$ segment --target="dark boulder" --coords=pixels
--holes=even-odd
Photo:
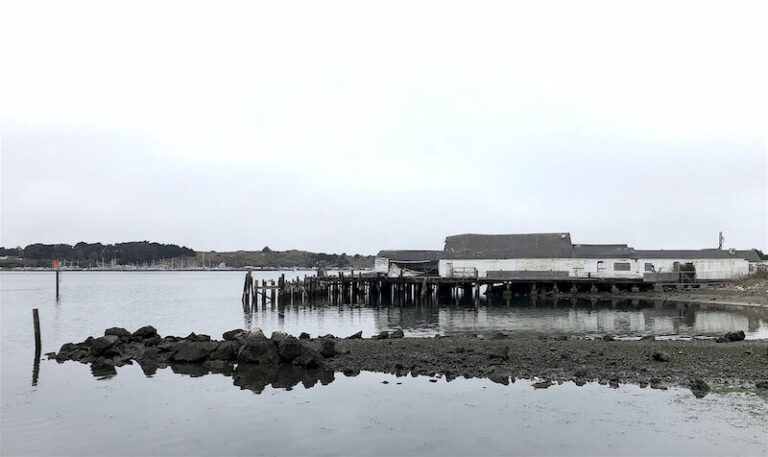
[[[249,336],[239,350],[237,358],[238,362],[262,364],[278,364],[280,360],[277,344],[273,341],[262,336]]]
[[[404,333],[402,329],[397,329],[390,333],[390,338],[395,338],[397,339],[402,338],[404,337]]]
[[[696,379],[692,381],[690,388],[692,392],[696,398],[702,398],[706,396],[710,391],[710,387],[704,380],[700,379]]]
[[[153,336],[153,337],[143,340],[143,344],[147,346],[156,346],[162,342],[163,340],[157,335]]]
[[[104,334],[105,336],[112,335],[116,336],[119,338],[125,337],[129,337],[132,335],[131,334],[127,329],[118,327],[113,327],[105,330]]]
[[[274,332],[271,339],[277,343],[278,351],[281,360],[286,363],[290,363],[302,354],[304,349],[297,337],[285,334],[275,334],[279,332]]]
[[[654,352],[651,358],[655,361],[664,362],[669,362],[671,358],[668,352]]]
[[[372,339],[387,339],[390,337],[389,332],[385,331],[381,331],[378,335],[375,335],[370,338]]]
[[[362,337],[362,331],[360,331],[356,333],[347,337],[347,339],[361,339]]]
[[[298,338],[301,339],[310,339],[310,335],[309,334],[305,332],[301,332]]]
[[[532,385],[535,389],[544,389],[548,388],[554,384],[551,380],[545,380],[543,381],[537,382]]]
[[[178,362],[200,362],[206,360],[210,353],[217,349],[218,343],[209,341],[204,342],[196,341],[187,341],[179,344],[178,348],[172,357],[172,360]]]
[[[236,360],[238,351],[241,345],[238,341],[224,341],[217,344],[217,348],[208,355],[209,360],[230,361]]]
[[[157,331],[154,327],[150,325],[151,326],[145,326],[138,329],[130,335],[133,337],[144,339],[151,338],[158,335]]]
[[[114,335],[109,335],[101,337],[95,339],[91,342],[90,349],[91,354],[95,356],[100,356],[106,353],[117,342],[119,338]]]
[[[615,341],[615,338],[611,335],[604,335],[602,338],[603,341],[610,342]]]
[[[326,338],[318,339],[318,344],[319,348],[318,351],[323,357],[328,358],[333,358],[336,354],[336,345],[335,340]]]
[[[302,347],[302,352],[300,356],[296,358],[292,361],[294,365],[306,368],[318,368],[322,365],[324,361],[324,357],[317,351],[311,348],[307,347]]]
[[[510,378],[509,374],[501,370],[497,369],[492,371],[492,372],[488,374],[488,378],[493,382],[505,385],[509,385],[509,378]]]
[[[755,383],[756,388],[768,390],[768,380],[763,380],[765,381],[759,381]]]
[[[209,335],[201,334],[199,336],[198,334],[196,340],[200,342],[211,341],[211,337]]]
[[[740,330],[741,331],[734,332],[730,332],[726,333],[725,337],[728,341],[732,342],[737,341],[741,341],[745,339],[745,332]]]
[[[243,337],[248,334],[245,330],[241,329],[236,329],[228,331],[227,331],[223,333],[223,339],[227,341],[232,341],[238,339],[239,337]]]
[[[172,353],[175,352],[181,343],[174,341],[170,339],[166,338],[161,341],[157,346],[158,351],[163,352],[168,352]]]

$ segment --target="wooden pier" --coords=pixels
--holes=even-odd
[[[478,304],[482,300],[502,303],[514,296],[564,295],[581,293],[622,292],[636,292],[662,288],[699,287],[703,284],[657,284],[645,282],[641,279],[564,278],[555,280],[547,279],[502,279],[470,277],[464,278],[422,277],[390,277],[382,274],[366,273],[339,274],[330,276],[310,276],[286,278],[284,274],[277,280],[253,280],[249,272],[246,276],[242,298],[244,312],[252,312],[259,309],[273,308],[277,305],[320,304],[403,305],[470,303]]]

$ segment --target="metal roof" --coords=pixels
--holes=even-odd
[[[683,260],[688,259],[744,259],[751,261],[759,261],[759,255],[753,250],[724,250],[714,249],[688,250],[635,250],[637,258],[658,259],[679,259]]]
[[[559,233],[511,234],[486,235],[480,234],[467,234],[448,236],[445,241],[445,258],[461,259],[476,258],[565,258],[573,256],[573,248],[571,244],[570,234],[566,232]]]

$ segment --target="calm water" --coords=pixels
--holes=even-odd
[[[765,308],[632,302],[514,302],[511,306],[475,307],[440,306],[419,308],[297,307],[284,310],[283,317],[270,309],[244,317],[239,300],[243,274],[238,272],[62,273],[61,301],[54,301],[53,273],[0,273],[0,319],[2,326],[2,385],[0,455],[89,455],[354,454],[438,454],[442,455],[493,454],[603,454],[768,455],[768,401],[750,392],[717,392],[698,400],[687,390],[654,391],[627,385],[616,389],[595,385],[579,387],[568,383],[535,392],[526,380],[505,386],[482,380],[437,381],[364,372],[357,377],[292,370],[271,371],[244,368],[232,376],[202,375],[183,367],[161,370],[148,379],[137,365],[119,368],[117,377],[97,380],[86,365],[42,360],[37,385],[32,385],[34,355],[31,308],[40,309],[44,352],[57,350],[64,342],[78,341],[116,325],[132,329],[152,323],[161,334],[207,333],[217,337],[227,329],[257,326],[266,330],[346,335],[362,329],[365,335],[399,326],[412,335],[501,332],[516,333],[603,335],[718,335],[731,330],[745,330],[750,338],[768,338],[768,312]],[[263,273],[259,279],[278,275]]]

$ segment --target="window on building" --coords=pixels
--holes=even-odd
[[[645,262],[644,267],[645,272],[655,272],[655,269],[653,264],[651,263],[646,263]]]
[[[615,262],[614,265],[614,271],[630,271],[631,267],[629,262]]]

